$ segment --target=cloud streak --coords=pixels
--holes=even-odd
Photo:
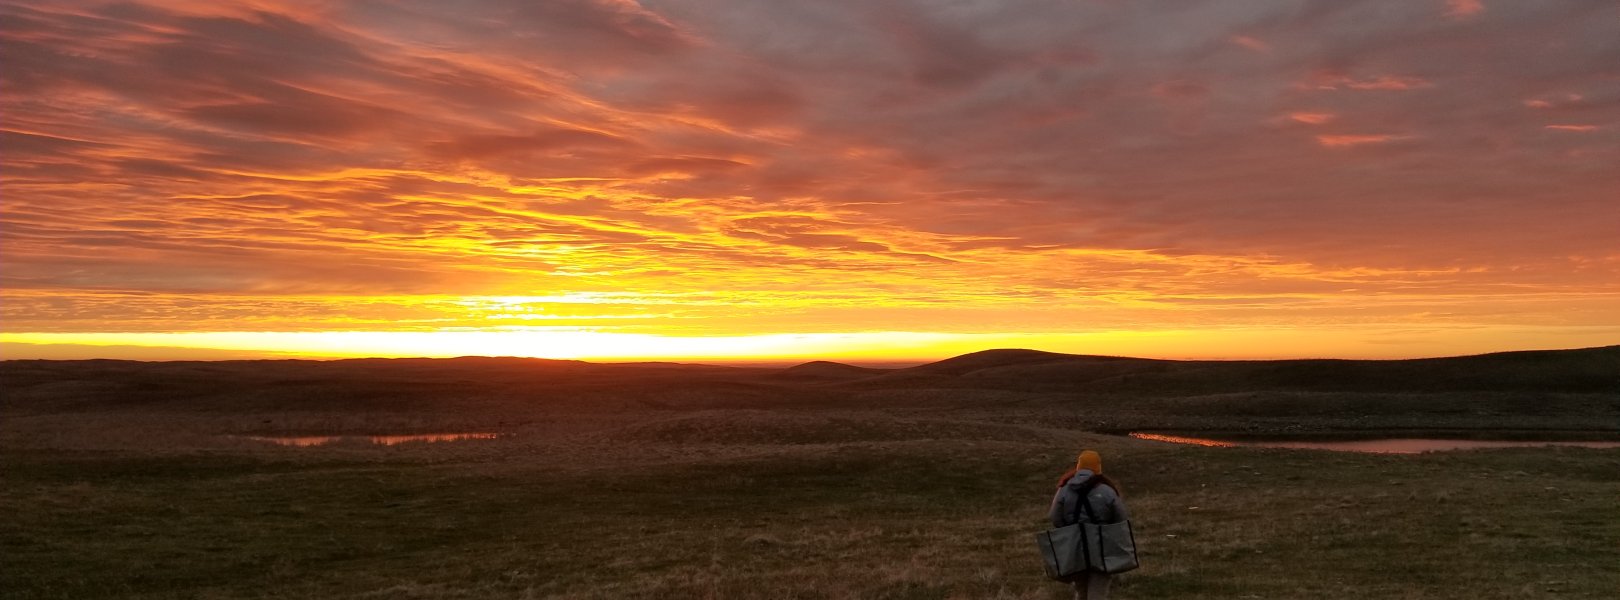
[[[1388,134],[1364,134],[1362,135],[1320,135],[1315,137],[1318,143],[1325,147],[1348,147],[1375,144],[1382,144],[1409,139],[1411,136]]]

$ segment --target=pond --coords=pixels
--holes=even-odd
[[[1145,432],[1133,432],[1128,435],[1137,439],[1182,444],[1215,447],[1249,447],[1326,450],[1354,452],[1395,454],[1414,454],[1427,452],[1495,448],[1558,446],[1574,446],[1592,448],[1620,448],[1620,440],[1502,440],[1423,438],[1395,438],[1316,440],[1296,438],[1236,438],[1220,439]]]
[[[302,447],[320,446],[350,440],[363,440],[372,444],[391,446],[405,443],[420,442],[432,443],[471,440],[487,440],[501,437],[498,433],[480,432],[476,433],[446,433],[383,435],[335,435],[313,436],[239,436],[245,439],[270,443],[283,446]]]

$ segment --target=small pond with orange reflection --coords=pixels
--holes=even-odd
[[[1555,446],[1574,446],[1590,448],[1620,448],[1620,440],[1521,439],[1509,440],[1429,438],[1423,437],[1391,437],[1360,439],[1319,439],[1297,438],[1225,437],[1220,438],[1198,437],[1149,432],[1131,432],[1128,436],[1138,439],[1171,443],[1212,447],[1250,447],[1325,450],[1355,452],[1395,454],[1412,454],[1441,451],[1499,448]]]
[[[495,433],[480,432],[476,433],[446,433],[383,435],[336,435],[314,436],[240,436],[241,438],[284,446],[301,447],[321,446],[351,440],[362,440],[372,444],[390,446],[407,443],[418,442],[433,443],[472,440],[487,440],[499,438],[501,434]]]

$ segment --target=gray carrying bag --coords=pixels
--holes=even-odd
[[[1123,573],[1139,567],[1133,532],[1129,519],[1115,523],[1097,524],[1088,523],[1081,525],[1086,545],[1085,554],[1088,560],[1088,567],[1093,571],[1111,574]]]
[[[1085,497],[1096,483],[1096,479],[1083,484],[1079,491],[1079,501],[1071,519],[1074,523],[1070,525],[1051,529],[1035,534],[1035,541],[1042,555],[1044,568],[1048,577],[1060,581],[1070,581],[1083,574],[1091,567],[1087,555],[1088,547],[1086,543],[1084,521],[1081,517],[1082,511],[1087,511],[1088,502]]]
[[[1087,498],[1094,481],[1079,490],[1077,508],[1073,518],[1075,524],[1049,530],[1035,534],[1036,542],[1042,554],[1044,567],[1049,578],[1061,581],[1070,581],[1087,571],[1111,574],[1127,572],[1139,567],[1132,528],[1129,520],[1112,523],[1094,523],[1082,518],[1082,514],[1094,518]]]
[[[1047,576],[1055,580],[1066,581],[1085,572],[1089,566],[1084,555],[1083,525],[1077,523],[1068,526],[1046,530],[1035,534],[1035,540],[1043,558],[1043,562]]]

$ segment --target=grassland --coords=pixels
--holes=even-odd
[[[1055,479],[1081,447],[1100,448],[1133,510],[1145,566],[1117,580],[1118,598],[1611,598],[1620,585],[1620,450],[1537,448],[1394,456],[1263,449],[1178,447],[1096,433],[1144,426],[1255,431],[1337,431],[1404,427],[1585,431],[1585,435],[1620,436],[1620,392],[1545,386],[1502,391],[1254,385],[1255,391],[1177,383],[1176,390],[1078,390],[1075,378],[1007,384],[972,373],[751,370],[472,360],[338,363],[3,363],[0,438],[0,597],[36,598],[1061,598],[1064,588],[1043,579],[1029,536],[1042,522]],[[496,440],[375,446],[357,442],[310,448],[282,448],[233,436],[285,433],[391,433],[496,430],[510,435]]]

